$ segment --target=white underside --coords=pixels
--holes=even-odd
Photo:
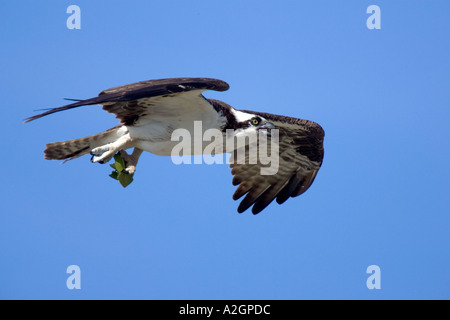
[[[150,123],[143,126],[139,126],[127,127],[131,140],[130,146],[138,148],[156,155],[165,156],[171,156],[175,147],[184,141],[189,141],[190,149],[184,149],[186,155],[193,155],[202,154],[206,146],[210,146],[212,142],[217,145],[218,148],[223,145],[223,138],[218,141],[213,140],[211,141],[203,141],[202,138],[205,130],[211,128],[202,126],[204,130],[200,131],[197,126],[195,130],[193,124],[186,124],[177,128],[173,128],[172,126],[165,126],[160,123]],[[186,134],[173,141],[172,140],[172,133],[177,129],[183,129]],[[196,137],[200,139],[195,139]]]
[[[225,117],[220,117],[207,100],[201,96],[201,91],[196,90],[179,95],[173,97],[157,98],[148,101],[146,116],[142,116],[133,126],[127,126],[126,128],[131,140],[130,147],[135,147],[154,154],[164,156],[170,156],[173,149],[180,141],[171,141],[172,135],[175,130],[180,129],[187,130],[192,138],[198,131],[198,121],[201,121],[202,135],[205,130],[213,128],[217,129],[224,125],[226,121]],[[194,122],[197,122],[197,128],[194,129]],[[147,101],[143,100],[141,103],[145,105]],[[196,154],[193,149],[191,154]]]

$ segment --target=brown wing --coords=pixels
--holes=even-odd
[[[181,95],[184,93],[195,90],[203,91],[207,90],[226,91],[230,86],[225,82],[220,80],[207,78],[170,78],[164,79],[144,81],[117,87],[102,91],[98,97],[78,101],[74,103],[57,108],[51,109],[41,114],[26,118],[25,123],[53,113],[87,105],[103,105],[103,109],[116,115],[123,124],[132,124],[140,115],[144,114],[147,107],[152,105],[152,98],[157,98],[161,99],[165,97]],[[198,97],[202,98],[200,92]]]
[[[260,163],[249,164],[249,154],[245,153],[245,164],[231,163],[233,177],[233,185],[239,185],[233,196],[233,200],[237,200],[245,195],[238,208],[238,212],[242,213],[253,205],[252,211],[255,215],[265,209],[275,198],[280,205],[290,197],[295,197],[305,192],[312,184],[322,163],[324,153],[323,146],[324,130],[317,124],[310,121],[250,111],[244,111],[260,115],[273,123],[279,131],[279,164],[277,173],[272,175],[261,175],[261,168],[265,166]],[[232,154],[232,158],[236,161],[237,151]]]

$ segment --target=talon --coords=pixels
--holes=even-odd
[[[122,173],[127,174],[133,176],[135,172],[135,168],[136,169],[134,166],[129,166],[122,170]]]

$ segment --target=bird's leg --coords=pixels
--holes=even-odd
[[[127,134],[121,137],[117,140],[115,142],[100,146],[95,148],[91,150],[90,154],[92,155],[91,162],[97,163],[105,163],[109,161],[114,155],[122,149],[126,149],[127,144],[131,143],[131,137]]]
[[[137,163],[143,151],[144,150],[135,147],[131,155],[128,154],[125,150],[121,150],[120,149],[119,154],[124,160],[125,164],[125,168],[123,172],[132,175],[134,175],[136,168]]]

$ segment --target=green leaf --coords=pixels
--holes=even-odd
[[[115,164],[115,169],[119,172],[123,172],[121,171],[125,169],[125,162],[123,158],[120,155],[116,154],[115,156],[114,154]]]
[[[116,171],[113,171],[109,176],[114,179],[118,180],[118,175],[120,174]]]
[[[119,173],[118,175],[118,179],[120,183],[124,188],[128,186],[133,180],[133,176],[129,174],[123,173]]]
[[[111,168],[115,169],[109,176],[114,179],[118,180],[119,182],[124,188],[128,186],[133,180],[133,175],[128,174],[124,172],[122,172],[125,168],[125,162],[123,158],[118,154],[117,153],[114,157],[115,163],[110,165]]]

